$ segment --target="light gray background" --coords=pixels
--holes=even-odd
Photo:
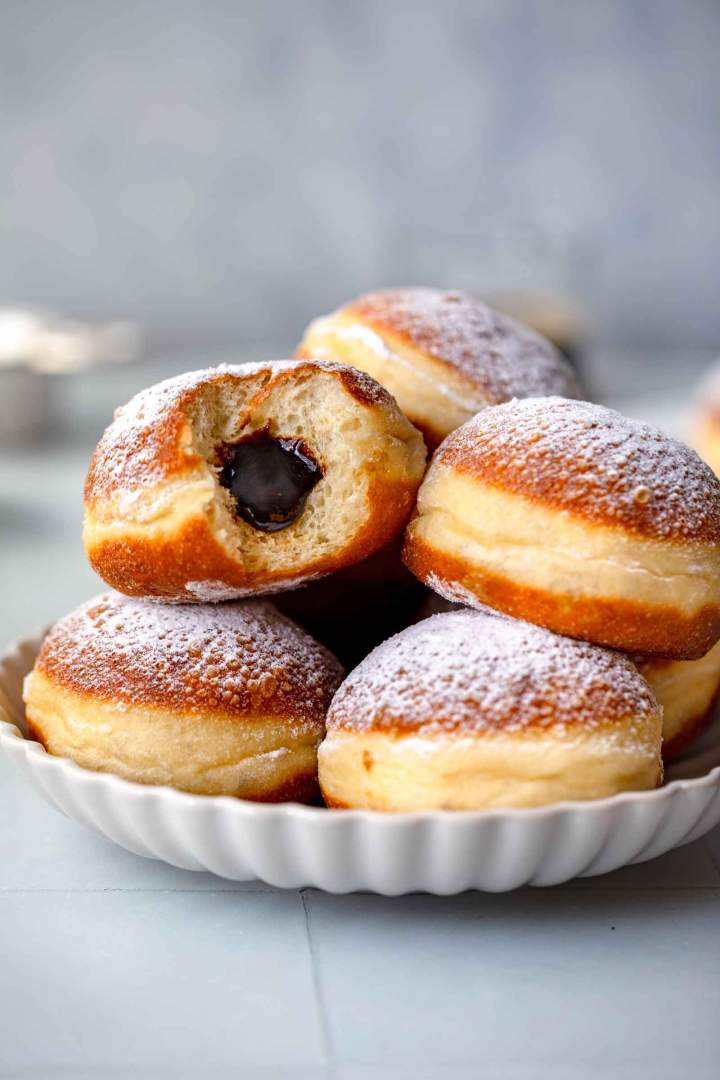
[[[720,4],[712,0],[83,0],[0,0],[0,298],[51,303],[78,315],[132,316],[146,324],[152,346],[227,344],[261,339],[292,342],[308,317],[367,287],[409,280],[487,287],[498,245],[526,251],[525,229],[563,251],[560,273],[543,255],[530,272],[535,284],[570,284],[595,314],[600,341],[714,349],[720,340],[720,137]]]
[[[218,359],[252,359],[294,341],[308,317],[365,288],[403,280],[499,288],[517,275],[528,285],[572,288],[594,313],[599,341],[588,363],[596,391],[608,399],[656,386],[639,413],[674,431],[679,419],[667,412],[718,346],[720,5],[712,0],[492,0],[234,0],[0,0],[0,301],[43,302],[80,316],[135,318],[147,327],[152,363],[55,380],[56,441],[0,453],[1,640],[33,632],[100,589],[80,545],[82,480],[93,441],[118,402],[163,375]],[[55,814],[0,760],[0,1077],[229,1077],[292,1080],[494,1080],[715,1079],[718,1064],[720,832],[642,867],[558,889],[450,898],[337,897],[232,884],[135,858]]]

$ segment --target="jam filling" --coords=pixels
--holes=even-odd
[[[224,446],[219,454],[221,463],[220,482],[233,495],[238,515],[255,528],[268,532],[279,531],[291,525],[302,514],[307,496],[323,476],[322,469],[301,439],[276,438],[266,429],[262,429],[233,444]]]

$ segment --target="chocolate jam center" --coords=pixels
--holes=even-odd
[[[322,469],[302,440],[272,437],[266,428],[252,434],[234,444],[225,446],[220,454],[222,463],[220,482],[233,496],[239,516],[258,530],[273,532],[286,528],[298,518],[303,510],[307,496],[322,477]]]

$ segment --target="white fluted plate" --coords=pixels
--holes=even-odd
[[[226,797],[196,796],[165,787],[138,785],[111,774],[87,771],[70,760],[49,755],[40,744],[28,737],[21,695],[23,677],[32,667],[41,638],[22,642],[0,658],[0,749],[54,807],[128,850],[191,870],[206,870],[232,880],[261,880],[280,887],[311,886],[338,893],[362,890],[394,895],[418,891],[446,895],[470,889],[505,891],[524,885],[553,885],[575,877],[602,874],[626,864],[648,860],[701,836],[720,820],[720,721],[668,770],[667,784],[656,791],[627,793],[596,801],[563,803],[540,809],[390,814],[368,811],[334,811],[295,804],[258,804]]]

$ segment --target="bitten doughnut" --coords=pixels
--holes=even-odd
[[[699,395],[699,400],[693,426],[693,444],[702,458],[706,461],[716,474],[720,476],[720,362],[712,367],[702,383]]]
[[[720,637],[720,482],[694,452],[660,432],[598,405],[554,398],[510,402],[484,411],[450,436],[436,453],[418,495],[417,514],[405,532],[405,563],[423,582],[447,598],[473,606],[486,605],[566,635],[636,653],[684,659],[701,658]]]
[[[335,695],[327,717],[327,735],[319,749],[319,775],[323,796],[330,807],[397,811],[430,810],[482,810],[497,807],[533,807],[567,799],[594,799],[626,790],[654,788],[661,780],[661,711],[644,680],[629,659],[599,647],[561,637],[530,624],[469,610],[437,615],[413,626],[378,647],[350,674]]]
[[[343,361],[369,373],[393,394],[405,414],[423,433],[430,450],[439,444],[444,437],[486,406],[515,398],[547,395],[578,396],[578,388],[571,368],[546,338],[465,293],[426,288],[404,288],[368,294],[309,324],[296,355]]]
[[[330,700],[342,677],[340,665],[329,652],[267,602],[250,601],[211,606],[148,604],[110,593],[90,601],[57,623],[47,636],[24,689],[29,731],[53,754],[70,758],[87,769],[113,773],[143,784],[164,784],[203,795],[228,795],[259,801],[312,801],[317,795],[316,754]]]
[[[91,565],[107,583],[126,594],[177,601],[217,601],[289,588],[367,558],[397,534],[409,516],[424,469],[425,451],[421,435],[403,416],[391,396],[370,377],[345,366],[308,361],[283,361],[243,367],[219,367],[176,377],[140,393],[118,413],[95,449],[86,482],[84,544]]]
[[[674,758],[706,727],[712,718],[714,706],[720,690],[720,642],[702,658],[694,661],[675,661],[659,658],[645,658],[636,660],[637,666],[663,709],[663,757],[667,760]]]

